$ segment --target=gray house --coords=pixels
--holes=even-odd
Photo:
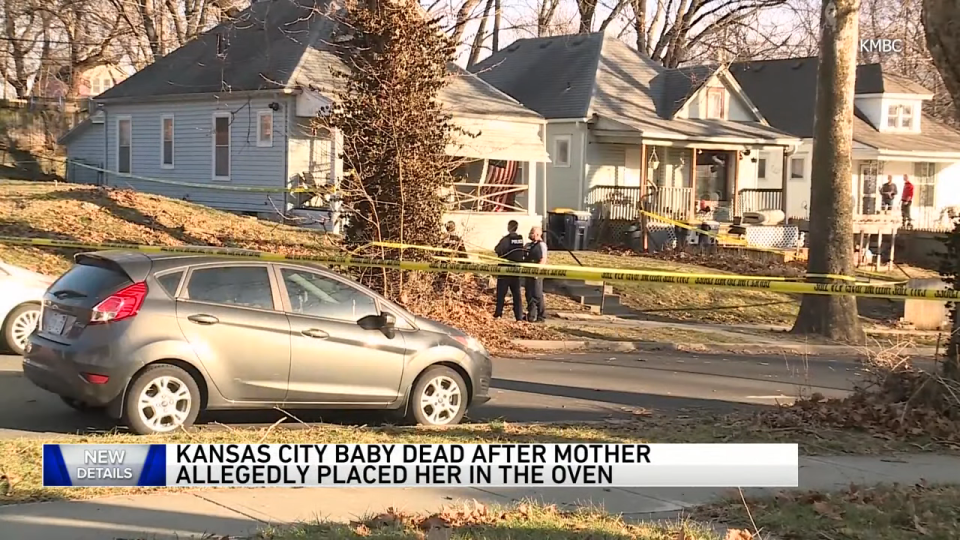
[[[475,66],[478,76],[546,118],[546,144],[552,160],[545,168],[550,187],[547,196],[547,206],[593,211],[611,219],[633,219],[641,192],[651,193],[649,202],[654,212],[687,221],[697,215],[723,222],[743,212],[788,208],[781,194],[786,182],[786,162],[802,140],[770,125],[725,66],[707,65],[667,69],[607,33],[520,39]]]
[[[914,82],[883,71],[881,64],[865,64],[857,67],[855,91],[853,134],[853,170],[850,188],[854,203],[855,220],[872,221],[882,210],[878,190],[890,176],[902,193],[905,178],[909,178],[916,190],[911,210],[912,224],[915,228],[932,228],[953,227],[948,213],[960,208],[960,132],[923,112],[923,106],[933,98],[933,93]],[[811,188],[811,169],[818,58],[808,57],[736,63],[730,66],[731,72],[772,125],[803,139],[803,144],[791,158],[789,179],[786,190],[788,216],[808,219]],[[895,223],[900,223],[900,208],[890,215]]]
[[[343,144],[340,134],[317,125],[316,118],[328,111],[340,83],[333,76],[333,68],[343,68],[334,45],[341,30],[334,15],[341,9],[333,0],[262,0],[93,99],[91,117],[60,138],[73,165],[68,169],[71,181],[125,187],[191,201],[224,210],[254,214],[331,210],[324,202],[291,194],[174,186],[169,181],[218,186],[274,188],[337,184],[344,170],[337,147]],[[469,242],[492,246],[510,218],[526,226],[540,223],[536,179],[538,166],[549,160],[541,135],[545,119],[472,74],[451,66],[452,81],[440,97],[455,121],[467,131],[448,148],[448,153],[464,159],[460,181],[449,194],[449,218],[459,223]]]

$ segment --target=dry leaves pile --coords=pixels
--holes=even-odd
[[[759,414],[763,424],[776,429],[801,428],[809,432],[817,427],[827,427],[865,431],[879,438],[889,440],[927,442],[949,448],[960,449],[960,384],[943,378],[935,372],[927,372],[916,368],[906,360],[879,357],[869,365],[864,384],[857,387],[851,395],[842,399],[827,399],[818,393],[797,401],[791,406]]]
[[[787,262],[768,260],[761,260],[732,251],[700,250],[700,248],[692,248],[686,251],[666,251],[641,255],[648,258],[690,265],[697,265],[739,275],[778,277],[798,277],[804,274],[806,270],[806,263],[802,261],[795,261]],[[617,246],[601,246],[597,251],[611,255],[641,257],[636,251]]]
[[[839,492],[791,491],[779,493],[771,497],[746,499],[747,508],[739,497],[699,509],[696,514],[701,519],[717,519],[732,523],[750,523],[754,519],[761,532],[766,531],[773,537],[800,540],[817,540],[842,538],[899,540],[925,538],[958,538],[960,533],[960,490],[955,486],[936,486],[922,482],[911,486],[894,484],[865,487],[853,484]]]
[[[674,540],[701,540],[705,535],[684,523],[658,525],[628,524],[618,517],[586,510],[562,511],[554,505],[545,506],[522,504],[510,509],[492,509],[480,503],[475,503],[445,508],[434,514],[406,513],[393,508],[371,518],[351,523],[352,532],[362,537],[385,531],[415,532],[416,536],[425,540],[449,539],[456,533],[458,537],[495,538],[537,538],[539,529],[544,537],[559,538],[562,533],[569,533],[571,538],[591,539],[596,538],[648,539],[659,538]],[[747,531],[730,531],[724,540],[751,540],[752,536]]]
[[[239,248],[293,255],[341,254],[342,250],[329,236],[306,229],[217,211],[204,206],[124,189],[106,189],[87,186],[41,183],[0,183],[0,235],[60,239],[92,243],[111,242],[150,245],[190,245]],[[461,329],[480,339],[493,352],[513,350],[512,339],[554,339],[556,335],[547,328],[493,319],[494,300],[493,291],[486,288],[486,278],[468,275],[437,276],[408,273],[411,278],[402,303],[417,315],[431,318]],[[55,275],[68,269],[77,250],[33,248],[0,244],[0,259],[38,272]]]

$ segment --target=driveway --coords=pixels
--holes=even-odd
[[[514,422],[545,421],[592,421],[631,416],[639,409],[666,412],[705,410],[723,412],[745,407],[768,406],[791,401],[802,391],[817,391],[828,397],[841,396],[849,391],[859,375],[857,364],[849,360],[805,359],[798,357],[704,355],[685,353],[650,352],[625,354],[569,354],[531,359],[497,358],[495,362],[491,402],[470,412],[470,421],[482,422],[498,419]],[[115,426],[100,416],[77,413],[62,404],[58,398],[35,387],[22,376],[19,357],[0,356],[0,438],[74,433],[109,429]],[[219,423],[231,425],[271,424],[282,414],[277,411],[213,413],[202,415],[199,423]],[[302,411],[294,413],[302,420],[312,422],[376,423],[383,418],[369,414],[340,414],[329,411]]]

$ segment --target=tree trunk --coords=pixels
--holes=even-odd
[[[580,15],[578,33],[584,34],[592,32],[593,24],[596,12],[597,4],[597,0],[577,0],[578,11]]]
[[[934,64],[942,78],[945,87],[952,99],[955,108],[954,113],[958,121],[960,121],[960,32],[960,4],[955,0],[923,0],[921,20],[922,18],[927,45]]]
[[[495,53],[500,50],[499,43],[500,31],[502,23],[502,9],[501,0],[495,0],[495,4],[494,23],[492,37],[492,52]]]
[[[852,275],[854,269],[851,184],[852,178],[852,128],[858,30],[859,0],[825,0],[821,12],[821,53],[819,64],[815,117],[810,216],[810,244],[808,272],[812,274],[829,274]],[[818,334],[835,340],[861,344],[866,340],[858,318],[856,298],[851,296],[805,295],[792,332],[800,334]]]
[[[960,36],[957,32],[960,27],[960,5],[954,0],[923,0],[921,17],[928,46],[933,61],[953,102],[955,118],[960,122]],[[948,341],[946,358],[942,365],[943,375],[951,380],[960,381],[960,314],[956,303],[951,310],[952,325],[950,337]],[[944,261],[942,273],[951,283],[954,289],[960,289],[960,284],[957,280],[960,276],[960,224],[947,239],[947,252],[949,259]]]
[[[468,59],[467,66],[469,68],[476,64],[479,59],[483,44],[486,38],[486,27],[489,16],[495,0],[486,0],[483,14],[480,20],[478,29],[473,41]]]

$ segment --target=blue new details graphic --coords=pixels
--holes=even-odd
[[[81,445],[44,444],[42,456],[43,487],[82,487],[75,482],[78,467],[97,468],[99,465],[91,465],[72,463],[69,469],[63,454],[63,447],[70,446],[87,446]],[[149,446],[145,459],[129,463],[118,463],[111,466],[142,467],[140,476],[135,483],[119,481],[113,484],[117,486],[142,487],[166,487],[166,445],[160,444],[138,445],[139,446]]]

